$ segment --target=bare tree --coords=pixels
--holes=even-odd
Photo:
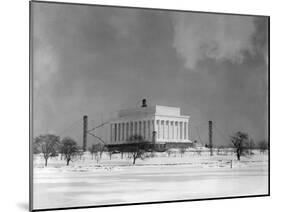
[[[134,165],[137,159],[142,159],[142,160],[147,157],[148,157],[147,152],[149,151],[149,147],[148,147],[147,143],[141,135],[134,135],[129,138],[130,146],[126,147],[125,150],[125,151],[129,153],[129,157],[133,159],[133,165]]]
[[[113,153],[114,155],[114,151],[109,149],[108,148],[107,152],[110,159],[111,161],[112,155]]]
[[[263,140],[258,143],[258,147],[260,151],[260,153],[264,153],[267,149],[268,151],[269,146],[267,141],[265,140]]]
[[[107,149],[106,148],[103,144],[99,143],[100,144],[96,144],[95,147],[99,153],[100,160],[102,157],[103,152]]]
[[[62,140],[62,151],[65,157],[65,159],[67,163],[66,165],[68,166],[70,161],[71,161],[73,157],[77,154],[78,150],[77,143],[71,138],[67,137]]]
[[[231,137],[231,141],[235,149],[235,150],[237,156],[237,158],[239,161],[241,156],[247,148],[246,145],[247,140],[248,142],[248,134],[243,132],[237,131],[239,132],[237,132],[232,136]]]
[[[50,134],[45,134],[47,135],[41,135],[35,138],[35,145],[39,148],[41,148],[41,153],[42,151],[45,161],[45,166],[47,166],[48,160],[51,155],[55,153],[56,149],[56,145],[57,147],[59,143],[59,136],[54,135]]]
[[[92,158],[93,161],[93,157],[95,153],[98,153],[98,148],[97,150],[96,145],[93,144],[90,148],[89,146],[89,149],[88,149],[91,154]]]

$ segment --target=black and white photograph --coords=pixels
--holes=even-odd
[[[61,209],[202,200],[228,198],[269,196],[269,157],[270,153],[269,126],[269,16],[203,12],[84,4],[30,1],[30,10],[30,183],[31,210]]]

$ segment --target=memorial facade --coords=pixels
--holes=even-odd
[[[143,140],[158,143],[192,143],[189,139],[189,132],[188,128],[189,122],[189,116],[181,115],[180,108],[176,107],[172,107],[157,105],[153,106],[121,110],[118,112],[118,116],[115,120],[110,123],[110,144],[120,144],[128,142],[132,139],[133,136],[142,136]]]

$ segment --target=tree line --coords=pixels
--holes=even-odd
[[[36,137],[34,142],[33,149],[34,154],[42,153],[45,161],[45,166],[49,165],[48,164],[48,160],[50,157],[57,156],[59,152],[62,160],[63,158],[66,162],[67,167],[76,155],[82,157],[83,153],[82,148],[78,146],[76,141],[70,137],[66,137],[61,140],[60,141],[60,137],[52,134],[44,134]],[[123,154],[126,153],[128,157],[132,159],[133,165],[134,165],[137,159],[143,159],[152,156],[154,151],[151,147],[151,143],[145,140],[142,136],[138,135],[133,135],[128,139],[127,144],[129,144],[118,148],[109,148],[100,143],[91,145],[88,150],[94,160],[94,156],[97,161],[98,162],[102,157],[103,152],[107,152],[111,160],[112,154],[121,153],[121,159],[123,159]],[[256,144],[253,139],[250,138],[248,134],[244,132],[239,131],[230,136],[231,144],[236,154],[238,160],[240,160],[241,156],[248,154],[253,154],[252,151],[254,149],[259,149],[262,154],[269,148],[268,143],[265,139]],[[179,148],[181,156],[186,152],[186,148],[184,147]],[[217,149],[219,153],[223,147],[219,146]],[[166,150],[169,157],[171,153],[169,149]]]
[[[82,156],[83,152],[82,148],[78,146],[76,141],[70,137],[66,137],[61,140],[60,141],[60,137],[52,134],[41,135],[36,137],[33,146],[33,153],[35,154],[42,153],[45,161],[45,166],[47,166],[49,158],[57,156],[60,154],[61,158],[65,160],[67,167],[72,160],[76,156]],[[149,149],[148,142],[144,140],[142,136],[138,135],[134,135],[128,139],[128,143],[133,144],[131,145],[116,149],[107,147],[101,143],[97,144],[94,144],[87,149],[91,154],[93,160],[95,156],[97,163],[102,157],[103,152],[107,152],[111,160],[112,154],[121,153],[121,159],[123,159],[123,154],[127,153],[128,158],[131,158],[134,166],[137,159],[143,159],[149,157],[151,149]]]
[[[41,135],[36,137],[34,142],[33,149],[33,153],[35,154],[42,153],[45,161],[45,167],[46,165],[47,167],[49,158],[52,157],[57,156],[60,152],[62,159],[63,157],[66,161],[66,165],[68,166],[70,162],[73,158],[74,156],[78,155],[81,150],[78,146],[76,141],[70,137],[66,137],[61,140],[60,141],[60,137],[52,134],[44,134],[46,135]]]

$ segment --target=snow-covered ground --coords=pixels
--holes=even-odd
[[[152,158],[147,158],[143,160],[138,159],[135,166],[132,166],[132,159],[127,158],[125,154],[122,160],[120,154],[112,155],[111,161],[108,155],[104,153],[100,161],[92,160],[90,154],[83,155],[81,159],[78,157],[67,167],[64,160],[60,160],[60,157],[49,159],[48,167],[44,167],[44,162],[41,156],[34,156],[34,209],[66,207],[85,206],[126,203],[148,202],[174,200],[192,199],[218,197],[256,195],[268,193],[268,155],[257,152],[253,155],[248,157],[242,157],[240,162],[237,161],[234,154],[208,156],[210,155],[206,152],[202,152],[200,156],[196,151],[189,151],[182,156],[178,153],[174,152],[169,156],[165,153],[158,153]]]

